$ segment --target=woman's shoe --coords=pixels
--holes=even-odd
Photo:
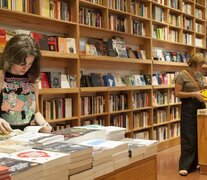
[[[188,171],[186,170],[180,170],[179,173],[179,175],[183,176],[187,176],[188,175]]]

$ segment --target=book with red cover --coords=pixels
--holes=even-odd
[[[9,167],[1,165],[0,166],[0,176],[3,174],[9,173]]]
[[[48,47],[50,51],[58,51],[58,36],[48,36]]]
[[[30,35],[35,41],[38,45],[41,50],[49,50],[48,45],[48,38],[46,34],[43,34],[35,32],[31,32]]]
[[[41,84],[41,88],[50,88],[50,84],[49,83],[47,74],[44,72],[40,72],[40,78]]]
[[[4,29],[0,29],[0,47],[5,47],[6,43],[6,30]]]

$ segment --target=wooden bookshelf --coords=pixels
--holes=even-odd
[[[125,74],[149,74],[152,78],[154,73],[164,74],[168,72],[174,72],[179,71],[187,67],[187,63],[175,62],[170,62],[153,60],[153,54],[155,49],[161,49],[164,51],[178,52],[186,53],[190,55],[196,52],[203,52],[206,48],[206,29],[205,8],[206,4],[205,0],[183,0],[171,1],[177,4],[170,4],[169,0],[164,0],[162,5],[159,0],[148,0],[144,1],[134,0],[127,0],[123,9],[117,9],[113,6],[109,6],[109,1],[103,0],[103,4],[96,4],[82,0],[78,0],[70,1],[70,20],[68,21],[55,18],[42,16],[42,11],[41,0],[37,0],[36,5],[35,14],[2,8],[0,8],[0,20],[2,28],[21,29],[46,33],[47,34],[58,34],[76,39],[76,44],[77,54],[72,54],[47,51],[42,51],[42,57],[41,70],[59,69],[67,74],[76,75],[77,83],[77,88],[59,89],[39,89],[40,109],[44,108],[43,100],[49,100],[53,98],[62,98],[71,97],[73,100],[73,116],[70,118],[47,119],[51,124],[60,123],[66,123],[72,125],[80,125],[86,120],[90,119],[101,118],[104,125],[110,125],[111,118],[122,113],[127,114],[129,127],[126,134],[127,137],[133,137],[137,133],[147,131],[150,139],[155,139],[154,130],[160,127],[166,127],[166,131],[167,137],[158,145],[158,149],[161,150],[179,143],[179,137],[171,137],[171,128],[179,124],[179,118],[169,120],[171,110],[172,106],[180,108],[180,103],[171,103],[170,98],[171,92],[174,88],[174,84],[166,85],[129,86],[117,87],[80,87],[80,72],[82,69],[88,73],[93,72]],[[80,46],[79,43],[81,38],[87,38],[109,39],[113,36],[121,36],[124,40],[127,46],[130,46],[145,50],[146,54],[146,60],[130,58],[121,58],[105,56],[85,55],[79,53]],[[102,94],[105,99],[105,112],[86,115],[81,115],[81,97],[86,96],[97,96]],[[85,23],[81,21],[80,12],[81,8],[92,10],[101,13],[102,18],[102,22],[101,26],[96,26]],[[114,94],[119,95],[124,94],[127,96],[126,101],[127,109],[109,112],[110,96]],[[133,99],[134,93],[147,92],[149,104],[145,107],[133,108]],[[155,107],[153,104],[153,93],[156,91],[165,91],[167,94],[167,103],[161,107]],[[148,124],[144,127],[134,127],[134,115],[145,111],[149,113]],[[160,108],[165,108],[167,115],[167,122],[154,125],[153,122],[154,112]],[[117,27],[112,27],[110,16],[121,17],[124,19],[125,28],[117,31]],[[145,33],[141,32],[135,32],[133,29],[133,23],[141,23],[145,28]],[[193,23],[191,28],[183,23],[184,19],[189,20]],[[158,27],[160,32],[163,38],[153,35]],[[176,33],[176,39],[168,37],[169,32]],[[169,15],[173,16],[178,19],[176,21],[168,19]],[[158,15],[160,10],[164,16],[162,20]],[[143,6],[142,12],[138,7]],[[185,39],[188,35],[191,39]],[[187,9],[192,9],[189,13]],[[2,53],[2,48],[0,48],[0,53]]]

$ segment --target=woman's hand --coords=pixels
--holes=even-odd
[[[9,134],[12,130],[12,128],[11,128],[9,123],[3,119],[1,117],[0,119],[0,133],[7,134]]]
[[[203,95],[199,92],[201,91],[195,91],[197,92],[193,92],[193,97],[197,98],[200,102],[205,102],[204,99]]]
[[[42,125],[43,126],[40,130],[41,133],[50,133],[52,130],[52,126],[50,126],[48,122],[45,121]]]

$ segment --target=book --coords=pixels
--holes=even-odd
[[[50,88],[50,86],[47,74],[46,72],[40,72],[40,83],[39,87],[40,89],[45,88]]]
[[[12,137],[11,139],[25,142],[31,142],[35,144],[39,144],[44,145],[54,142],[60,141],[64,141],[64,136],[59,134],[59,135],[52,134],[40,133],[26,132],[28,133],[23,133],[23,134]]]
[[[89,145],[95,147],[100,147],[111,148],[113,152],[112,151],[112,155],[120,152],[128,150],[128,144],[124,142],[119,141],[115,141],[103,139],[99,139],[95,138],[94,139],[88,140],[81,142],[82,145]]]
[[[66,153],[70,154],[71,157],[81,156],[85,154],[92,153],[92,151],[93,149],[89,146],[82,145],[78,144],[74,144],[66,142],[53,142],[55,143],[51,143],[47,145],[37,146],[33,147],[36,149],[48,151],[58,152],[62,153]]]
[[[23,133],[21,130],[17,129],[16,129],[12,131],[8,134],[4,134],[0,132],[0,141],[6,139],[8,139],[12,137]]]
[[[41,50],[49,50],[48,45],[48,38],[46,34],[43,34],[35,32],[30,32],[30,35],[35,41]]]
[[[78,128],[66,128],[61,130],[55,131],[54,130],[53,134],[58,135],[63,135],[65,139],[66,142],[73,143],[77,143],[90,139],[97,138],[97,137],[101,139],[105,139],[106,137],[105,131],[102,130],[88,129],[83,128],[79,127],[80,128],[76,127]]]
[[[76,45],[75,38],[65,38],[66,42],[67,52],[70,53],[76,53]]]
[[[203,100],[206,101],[207,101],[207,89],[204,89],[199,92],[203,95],[202,96]]]
[[[49,72],[49,79],[51,80],[49,80],[51,88],[61,88],[61,73],[60,72],[56,72],[52,71],[53,72]]]
[[[0,143],[0,152],[5,153],[11,153],[23,150],[30,149],[31,149],[33,144],[29,142],[23,142],[18,140],[8,139],[4,139],[6,140],[1,140]]]
[[[32,177],[34,174],[39,173],[42,171],[42,167],[41,164],[35,162],[27,161],[13,157],[9,156],[5,156],[7,157],[1,157],[0,160],[0,165],[3,166],[9,167],[10,171],[10,176],[11,174],[12,179],[27,179],[24,177]]]
[[[48,36],[48,47],[50,51],[58,51],[58,37],[56,36]]]
[[[19,152],[13,153],[12,152],[11,157],[15,157],[14,158],[26,161],[33,162],[40,164],[44,164],[43,165],[44,170],[54,167],[64,165],[69,165],[70,161],[70,156],[69,154],[56,152],[48,151],[34,149],[30,149],[28,150],[24,150]]]
[[[103,86],[104,85],[101,73],[90,73],[91,83],[92,81],[92,86],[95,87]]]
[[[1,165],[0,166],[0,176],[3,174],[9,173],[9,167]]]

